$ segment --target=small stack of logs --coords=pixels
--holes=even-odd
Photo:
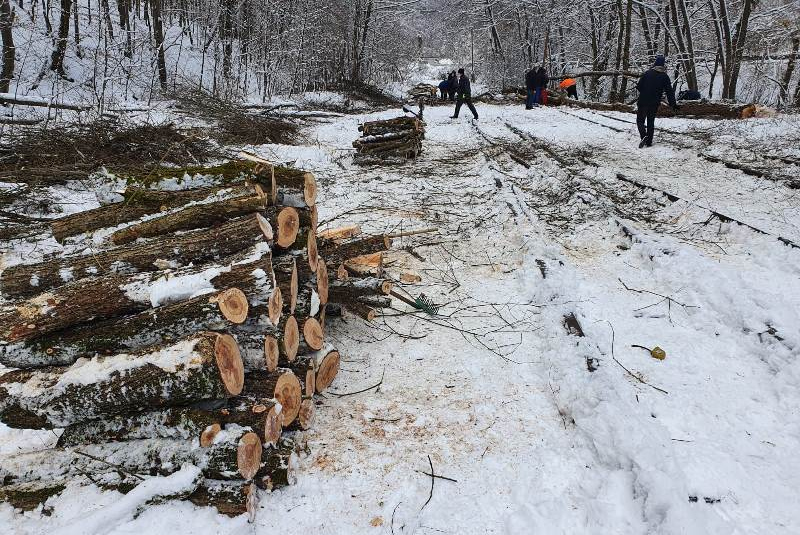
[[[438,91],[438,86],[436,85],[425,83],[418,83],[408,91],[408,95],[411,100],[416,101],[421,98],[425,99],[430,98],[436,99]]]
[[[377,307],[387,307],[392,284],[382,278],[382,253],[391,243],[385,236],[358,237],[352,227],[317,234],[316,181],[311,173],[276,166],[251,155],[251,172],[231,184],[173,191],[127,187],[122,201],[54,220],[51,227],[56,241],[87,246],[81,255],[55,255],[38,263],[13,265],[0,274],[0,291],[13,302],[0,308],[0,363],[14,369],[0,375],[0,421],[13,428],[62,429],[56,447],[0,458],[0,498],[27,511],[79,480],[126,492],[148,476],[174,474],[184,462],[196,465],[203,473],[192,492],[182,496],[200,505],[213,505],[224,514],[254,513],[259,490],[270,490],[292,483],[300,439],[291,432],[310,428],[314,417],[314,395],[325,391],[338,373],[340,355],[325,339],[326,311],[336,303],[369,320]]]
[[[366,122],[358,127],[363,136],[352,143],[358,153],[356,162],[363,163],[374,163],[378,161],[383,161],[415,159],[421,151],[425,132],[425,123],[417,117],[404,117]]]

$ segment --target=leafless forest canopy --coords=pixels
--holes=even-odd
[[[664,54],[677,89],[697,89],[702,95],[781,105],[800,105],[800,89],[796,64],[800,42],[800,2],[796,0],[458,0],[447,2],[422,0],[0,0],[0,16],[3,56],[0,91],[23,95],[31,93],[76,96],[101,104],[117,100],[148,99],[188,85],[230,98],[256,100],[309,90],[342,89],[369,85],[381,88],[404,79],[415,65],[447,58],[471,71],[475,81],[492,90],[521,85],[525,69],[543,63],[552,75],[577,74],[587,98],[622,102],[635,96],[633,78],[658,54]]]

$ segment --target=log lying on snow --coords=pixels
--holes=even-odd
[[[753,104],[743,104],[723,102],[703,101],[679,101],[680,108],[676,111],[672,110],[668,105],[662,102],[658,111],[658,116],[667,117],[705,117],[729,119],[742,119],[751,116],[755,108]],[[614,111],[628,113],[636,113],[636,106],[622,103],[606,103],[590,101],[573,100],[562,96],[554,95],[548,98],[548,105],[567,105],[575,107],[603,111]]]
[[[297,322],[293,316],[286,316],[275,326],[266,326],[262,324],[249,323],[232,331],[240,347],[244,365],[247,370],[266,370],[271,372],[276,370],[279,364],[293,361],[297,354],[300,341],[299,329]]]
[[[219,201],[192,205],[171,213],[152,218],[129,226],[116,231],[111,235],[111,240],[116,246],[132,242],[140,238],[147,238],[176,232],[208,227],[254,212],[267,210],[267,202],[264,197],[257,195],[250,195],[242,197],[236,197]]]
[[[151,272],[170,267],[220,260],[258,243],[273,240],[274,235],[271,224],[259,214],[239,218],[207,230],[194,231],[175,236],[164,236],[142,244],[126,245],[92,254],[52,259],[33,264],[20,264],[5,269],[0,276],[0,285],[4,294],[10,297],[27,297],[84,277],[121,273]]]
[[[389,280],[370,277],[358,279],[355,278],[351,279],[333,281],[330,285],[329,290],[329,298],[332,303],[345,304],[359,301],[359,298],[367,296],[384,295],[389,295],[393,288],[393,283]]]
[[[188,498],[194,505],[215,507],[219,513],[228,516],[236,516],[247,513],[251,522],[255,515],[258,505],[258,489],[254,482],[246,481],[238,481],[234,482],[213,480],[205,480]]]
[[[106,227],[113,227],[126,222],[132,221],[149,214],[153,214],[180,207],[193,202],[231,197],[240,197],[254,194],[254,189],[250,186],[241,185],[232,187],[209,187],[172,191],[163,191],[138,188],[127,188],[123,195],[123,201],[76,213],[54,220],[51,224],[51,230],[56,240],[61,244],[68,237],[97,230]]]
[[[44,450],[3,457],[0,466],[0,480],[7,484],[15,484],[54,479],[63,479],[84,474],[105,474],[120,471],[135,474],[168,475],[179,470],[184,463],[190,463],[200,468],[205,477],[218,480],[235,479],[251,480],[263,469],[262,444],[258,436],[246,428],[231,426],[218,434],[213,442],[202,448],[198,440],[169,439],[161,438],[84,445],[70,448]]]
[[[316,179],[312,173],[288,167],[274,165],[270,161],[253,154],[245,152],[239,152],[240,156],[247,160],[258,163],[262,172],[252,179],[270,192],[274,192],[272,202],[280,205],[307,208],[313,207],[316,203],[317,191]]]
[[[65,428],[57,443],[57,447],[69,447],[84,444],[156,438],[166,438],[188,440],[199,440],[201,446],[207,446],[225,426],[233,424],[249,429],[258,435],[263,443],[274,444],[279,440],[282,430],[282,418],[279,407],[274,401],[250,396],[239,396],[234,398],[202,402],[186,407],[173,407],[166,409],[74,423]]]
[[[97,357],[71,366],[11,371],[0,376],[0,420],[11,427],[32,428],[46,428],[63,427],[76,422],[174,405],[187,404],[208,399],[221,399],[237,395],[243,390],[244,370],[236,341],[229,335],[208,332],[192,335],[175,344],[138,353],[121,354],[108,357]]]
[[[392,239],[385,235],[378,235],[344,241],[332,240],[323,240],[318,243],[319,254],[323,257],[330,266],[338,266],[351,259],[357,257],[384,251],[391,247]]]

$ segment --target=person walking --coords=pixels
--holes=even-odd
[[[471,88],[469,79],[466,75],[464,69],[460,68],[458,71],[459,78],[458,85],[458,97],[454,113],[451,119],[457,119],[462,105],[465,103],[473,114],[475,120],[478,120],[478,114],[471,100]]]
[[[455,96],[457,92],[458,84],[458,79],[455,71],[452,71],[448,77],[448,95],[451,102],[455,101]]]
[[[537,77],[536,76],[536,72],[534,68],[532,68],[526,72],[525,76],[526,98],[526,109],[529,110],[533,108],[534,102],[535,91],[536,87],[535,86]]]
[[[537,71],[534,80],[535,90],[534,101],[537,106],[539,105],[546,104],[546,88],[549,82],[549,78],[543,66],[540,66]]]
[[[673,88],[665,66],[665,59],[664,55],[658,55],[653,66],[642,75],[636,86],[639,93],[637,104],[637,126],[641,139],[639,148],[652,146],[656,114],[660,105],[663,94],[666,93],[669,104],[674,111],[679,109],[676,102]]]

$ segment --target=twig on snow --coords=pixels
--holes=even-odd
[[[329,392],[333,395],[339,397],[344,397],[358,394],[363,393],[378,387],[382,385],[384,379],[385,373],[385,366],[380,380],[377,384],[376,384],[358,391],[340,394],[333,392]]]
[[[421,512],[425,508],[432,498],[435,480],[436,478],[430,455],[427,455],[429,462],[431,473],[430,471],[431,481],[431,486],[429,496],[428,498],[420,510]]]
[[[649,383],[633,372],[621,363],[615,356],[614,352],[615,332],[613,326],[610,322],[607,322],[611,328],[612,334],[611,350],[612,358],[616,363],[632,377],[639,382],[652,388],[666,395],[668,395],[667,391]]]

